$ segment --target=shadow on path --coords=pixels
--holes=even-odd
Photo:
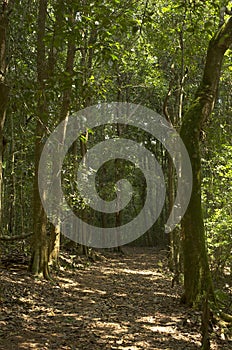
[[[171,278],[165,264],[165,253],[154,249],[128,249],[124,256],[113,256],[80,269],[61,270],[56,278],[57,284],[45,281],[35,280],[24,270],[11,268],[7,270],[2,270],[0,276],[4,294],[4,300],[1,305],[0,326],[0,348],[5,350],[14,349],[74,350],[129,349],[133,350],[142,349],[177,349],[198,349],[200,345],[199,323],[200,315],[191,311],[180,304],[179,300],[180,294],[179,287],[171,288]],[[222,347],[229,349],[227,344]],[[216,345],[211,349],[217,349]]]

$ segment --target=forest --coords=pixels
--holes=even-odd
[[[232,2],[204,0],[110,0],[0,0],[0,316],[0,349],[59,349],[63,350],[140,349],[232,349],[232,211],[231,207],[232,187]]]

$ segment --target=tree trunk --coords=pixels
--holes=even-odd
[[[37,36],[37,80],[39,93],[38,102],[38,111],[37,124],[35,138],[35,170],[34,187],[33,210],[34,232],[32,244],[32,255],[30,265],[31,272],[36,275],[48,279],[50,279],[48,265],[48,247],[47,228],[46,230],[47,222],[46,214],[45,212],[40,197],[38,181],[38,171],[40,158],[43,147],[43,141],[46,136],[47,114],[47,107],[45,91],[45,82],[47,77],[47,73],[45,49],[45,44],[44,40],[45,36],[45,31],[47,8],[47,0],[39,0],[39,6],[37,28],[38,33]]]
[[[185,302],[191,305],[195,303],[205,294],[209,295],[209,298],[213,299],[213,289],[206,248],[204,224],[203,220],[201,200],[201,166],[200,143],[200,135],[203,124],[211,114],[213,110],[217,96],[218,85],[220,78],[222,63],[225,51],[229,48],[232,43],[232,18],[230,18],[218,31],[210,41],[202,81],[197,91],[193,102],[184,116],[182,125],[180,135],[188,151],[192,166],[193,174],[193,186],[191,199],[187,210],[182,222],[183,243],[184,263],[184,283],[185,291],[183,299]]]
[[[85,141],[84,142],[81,138],[80,140],[80,144],[82,160],[82,161],[85,166],[86,162],[87,145],[89,134],[88,136],[88,131],[87,129],[85,134],[82,135],[85,137]],[[85,255],[87,258],[89,255],[89,247],[88,247],[84,245],[79,245],[78,250],[78,251],[80,255]],[[88,219],[88,214],[86,210],[82,210],[81,213],[81,217],[82,221],[87,221]],[[82,226],[82,232],[79,233],[81,234],[83,238],[82,239],[87,235],[86,229],[86,225]]]
[[[60,223],[52,227],[51,235],[49,245],[49,264],[57,266],[59,265],[58,261],[59,257],[60,243]],[[60,122],[65,121],[63,120],[68,120],[71,98],[72,86],[72,81],[70,78],[70,82],[66,89],[64,90],[63,95],[61,109],[60,118]],[[72,36],[68,41],[67,55],[66,60],[65,67],[65,71],[71,79],[73,75],[74,62],[75,58],[76,46],[75,42],[73,42]],[[54,167],[58,168],[53,170],[56,175],[62,166],[62,164],[55,163]],[[72,26],[74,23],[74,14],[70,12],[70,17],[69,21]],[[63,137],[64,139],[66,135],[66,129],[64,129]],[[58,19],[58,25],[59,23],[59,17]],[[56,201],[59,203],[59,200]]]
[[[9,93],[9,88],[6,83],[5,79],[7,67],[6,60],[7,40],[8,18],[8,11],[9,1],[1,1],[0,16],[0,226],[2,222],[2,191],[3,173],[3,169],[2,165],[3,159],[4,144],[3,131],[5,122],[6,114],[6,110],[8,101]]]

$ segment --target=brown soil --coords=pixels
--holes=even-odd
[[[165,252],[154,249],[136,249],[128,248],[123,255],[102,256],[101,260],[90,264],[73,256],[63,255],[63,266],[54,278],[54,282],[35,279],[28,273],[26,266],[21,264],[2,267],[0,275],[3,298],[0,304],[0,349],[7,350],[27,349],[59,350],[81,350],[122,349],[126,350],[149,349],[173,349],[177,350],[186,349],[199,349],[201,340],[200,329],[200,313],[187,308],[180,304],[181,287],[177,286],[171,287],[171,276],[166,266],[166,257]],[[213,331],[211,342],[211,349],[232,349],[232,342]],[[64,267],[64,260],[72,264]]]

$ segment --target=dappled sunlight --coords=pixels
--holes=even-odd
[[[125,267],[120,267],[116,266],[114,270],[113,270],[109,268],[101,268],[101,272],[105,275],[116,275],[120,274],[120,275],[124,274],[133,275],[140,275],[153,279],[159,278],[163,276],[163,274],[154,269],[146,270],[148,269],[142,269],[142,265],[141,268],[141,270],[130,268],[130,269],[124,266]]]
[[[152,255],[150,250],[147,255],[129,255],[105,260],[80,269],[61,270],[53,282],[31,278],[26,269],[21,271],[18,275],[12,274],[10,269],[2,271],[1,277],[5,287],[4,292],[7,303],[2,305],[4,318],[0,318],[0,326],[7,335],[7,342],[17,341],[17,349],[39,349],[43,350],[58,349],[84,349],[88,350],[115,349],[182,349],[196,349],[199,343],[199,323],[185,322],[185,318],[191,320],[191,314],[188,309],[180,305],[179,300],[181,291],[180,287],[171,288],[171,282],[169,275],[161,272],[158,265],[163,256],[157,251]]]
[[[130,269],[124,268],[126,269],[118,269],[119,274],[120,272],[130,274],[135,274],[149,276],[161,277],[162,275],[161,273],[157,273],[157,271],[145,270],[138,271],[136,270]]]
[[[123,325],[118,322],[102,322],[99,319],[95,325],[97,327],[98,331],[102,332],[106,337],[109,337],[109,332],[112,333],[116,333],[118,334],[128,332],[128,326]]]
[[[175,327],[167,326],[153,326],[143,325],[143,327],[148,329],[152,331],[152,332],[156,332],[163,333],[171,334],[176,332],[176,328]]]

